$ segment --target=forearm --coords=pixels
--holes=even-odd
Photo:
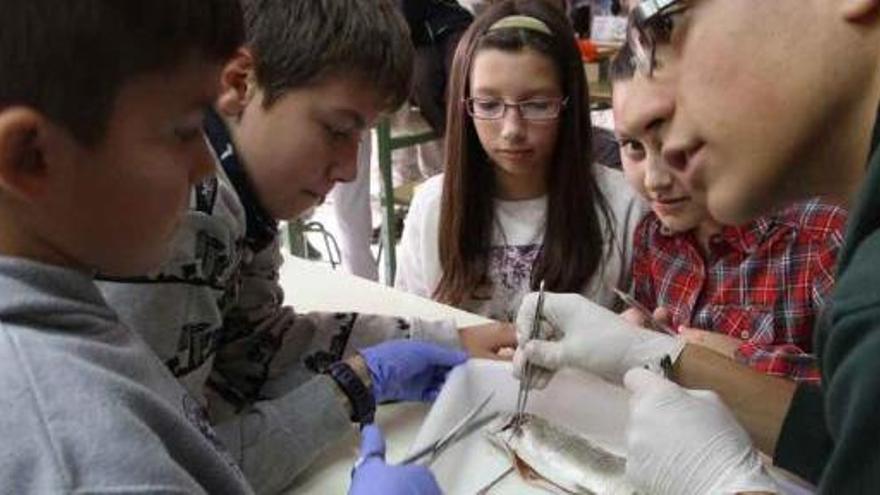
[[[713,390],[721,396],[725,403],[733,412],[739,422],[750,435],[758,448],[772,457],[796,386],[794,382],[758,372],[731,360],[711,350],[694,345],[687,344],[674,366],[672,379],[685,388]]]
[[[257,493],[279,493],[286,487],[325,450],[346,435],[354,431],[349,418],[350,411],[337,391],[338,387],[329,376],[319,375],[277,400],[258,402],[240,414],[215,426],[218,435],[237,461]]]

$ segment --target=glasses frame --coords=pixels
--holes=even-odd
[[[514,107],[520,117],[524,120],[531,122],[546,122],[556,120],[559,118],[562,112],[567,106],[569,99],[568,97],[536,98],[513,103],[509,103],[500,98],[496,101],[504,106],[499,116],[492,118],[477,116],[473,108],[473,102],[480,100],[494,100],[496,99],[481,97],[469,97],[462,100],[468,113],[474,120],[495,121],[501,120],[506,116],[508,108]],[[529,118],[524,115],[521,105],[532,102],[554,102],[558,107],[554,116],[545,118]]]
[[[685,0],[643,0],[636,5],[630,13],[627,40],[633,55],[637,69],[646,76],[651,77],[656,67],[656,51],[658,42],[656,33],[659,29],[668,25],[669,18],[673,15],[680,13],[690,7]]]

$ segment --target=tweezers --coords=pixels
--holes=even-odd
[[[481,412],[494,396],[494,392],[490,392],[488,396],[479,404],[472,409],[454,426],[440,439],[419,450],[403,459],[399,464],[410,464],[418,461],[430,454],[432,460],[435,458],[447,447],[463,436],[458,434],[471,430],[466,427],[476,424],[482,424],[486,419],[474,421],[477,415]]]
[[[617,288],[613,288],[613,290],[624,302],[624,303],[640,312],[646,319],[649,325],[653,330],[662,332],[672,336],[677,336],[678,334],[669,325],[662,323],[653,317],[653,313],[641,304],[633,297]]]
[[[527,361],[524,368],[519,387],[516,408],[513,425],[518,429],[525,411],[528,399],[533,371],[532,364]],[[545,295],[545,282],[542,280],[539,287],[539,294],[534,316],[529,336],[529,341],[536,339],[539,335],[543,318],[543,310]]]

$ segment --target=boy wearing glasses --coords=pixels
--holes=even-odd
[[[639,55],[641,72],[674,95],[674,102],[660,119],[663,156],[689,186],[705,194],[710,213],[725,222],[740,223],[787,203],[820,193],[851,204],[850,222],[839,261],[834,296],[817,329],[817,349],[823,385],[793,384],[718,361],[712,354],[663,336],[650,336],[638,329],[612,333],[589,328],[589,315],[582,304],[567,300],[567,312],[552,323],[579,336],[562,344],[574,358],[556,363],[620,374],[670,355],[675,362],[669,382],[641,369],[629,371],[624,382],[633,391],[628,438],[628,474],[651,493],[706,493],[778,490],[763,474],[756,447],[773,456],[774,463],[816,484],[820,493],[877,493],[880,488],[880,326],[880,255],[877,189],[880,185],[880,155],[871,141],[880,94],[880,0],[703,0],[642,2],[634,9],[631,42]],[[528,359],[536,343],[526,345],[523,352]],[[681,388],[712,389],[714,394]],[[621,360],[609,359],[612,350]],[[865,158],[872,152],[866,172]]]

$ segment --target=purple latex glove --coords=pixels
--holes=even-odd
[[[425,467],[418,465],[409,465],[397,466],[385,464],[385,442],[381,432],[377,426],[371,424],[365,426],[362,431],[361,455],[355,466],[352,475],[352,481],[349,491],[349,495],[404,495],[412,494],[427,495],[438,495],[442,493],[431,472]]]
[[[450,369],[466,361],[468,355],[462,351],[450,349],[426,342],[406,340],[395,340],[386,342],[360,351],[371,375],[373,392],[377,403],[394,400],[415,401],[431,401],[436,398]]]

